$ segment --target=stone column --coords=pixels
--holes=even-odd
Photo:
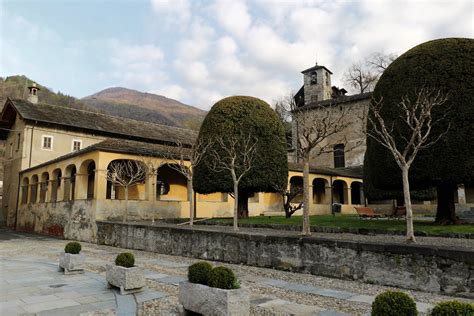
[[[349,185],[346,191],[347,193],[346,192],[347,196],[347,200],[345,197],[345,202],[347,202],[343,204],[353,205],[352,204],[351,188]]]
[[[462,184],[458,186],[458,192],[457,190],[458,200],[458,204],[466,204],[466,197],[465,188],[464,184]]]
[[[94,198],[97,200],[105,200],[106,198],[107,184],[106,174],[107,176],[107,170],[98,169],[97,168],[95,172],[94,185]],[[113,197],[113,193],[112,191],[112,195]]]

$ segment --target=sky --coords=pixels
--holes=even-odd
[[[474,1],[451,0],[447,1],[396,1],[372,0],[350,1],[293,0],[234,0],[210,1],[188,0],[113,1],[89,0],[48,0],[26,1],[0,0],[0,77],[22,74],[52,89],[80,98],[110,87],[124,87],[163,95],[206,110],[221,98],[232,95],[252,95],[271,103],[276,99],[300,88],[303,79],[301,71],[317,63],[325,66],[333,72],[332,84],[347,88],[342,76],[348,67],[375,52],[400,55],[412,47],[429,40],[446,37],[474,37]]]

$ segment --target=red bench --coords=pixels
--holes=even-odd
[[[380,215],[375,213],[373,209],[369,207],[354,207],[356,211],[360,218],[365,219],[377,219],[383,216]]]

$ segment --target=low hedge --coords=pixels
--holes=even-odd
[[[376,296],[375,300],[372,304],[371,316],[416,316],[417,312],[416,303],[411,297],[404,293],[399,291],[386,291]]]
[[[221,266],[213,269],[212,270],[209,275],[208,285],[211,287],[225,289],[238,289],[240,286],[234,273],[232,270],[226,267]]]
[[[209,276],[213,268],[211,264],[207,262],[201,261],[203,262],[198,262],[191,265],[188,269],[188,278],[189,282],[194,283],[206,285],[208,285]]]
[[[118,266],[129,268],[133,267],[135,262],[134,255],[131,253],[121,253],[116,257],[115,262],[115,264]]]
[[[452,301],[447,301],[439,303],[434,307],[430,314],[430,316],[474,316],[474,304],[467,303],[454,300]]]
[[[65,249],[65,253],[74,254],[79,254],[82,248],[80,243],[76,242],[70,242],[66,244]]]

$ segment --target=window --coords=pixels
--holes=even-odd
[[[72,145],[72,151],[77,151],[81,149],[82,145],[82,141],[80,140],[73,140]]]
[[[317,84],[317,72],[315,71],[311,73],[310,76],[310,84],[312,85]]]
[[[18,151],[20,148],[21,137],[21,133],[18,133],[17,136],[17,147],[16,151]]]
[[[341,168],[345,167],[345,157],[344,152],[345,148],[344,144],[337,144],[336,146],[335,144],[333,148],[334,152],[334,168]]]
[[[42,141],[42,149],[45,150],[52,150],[53,142],[53,137],[51,136],[44,136],[43,134]]]

